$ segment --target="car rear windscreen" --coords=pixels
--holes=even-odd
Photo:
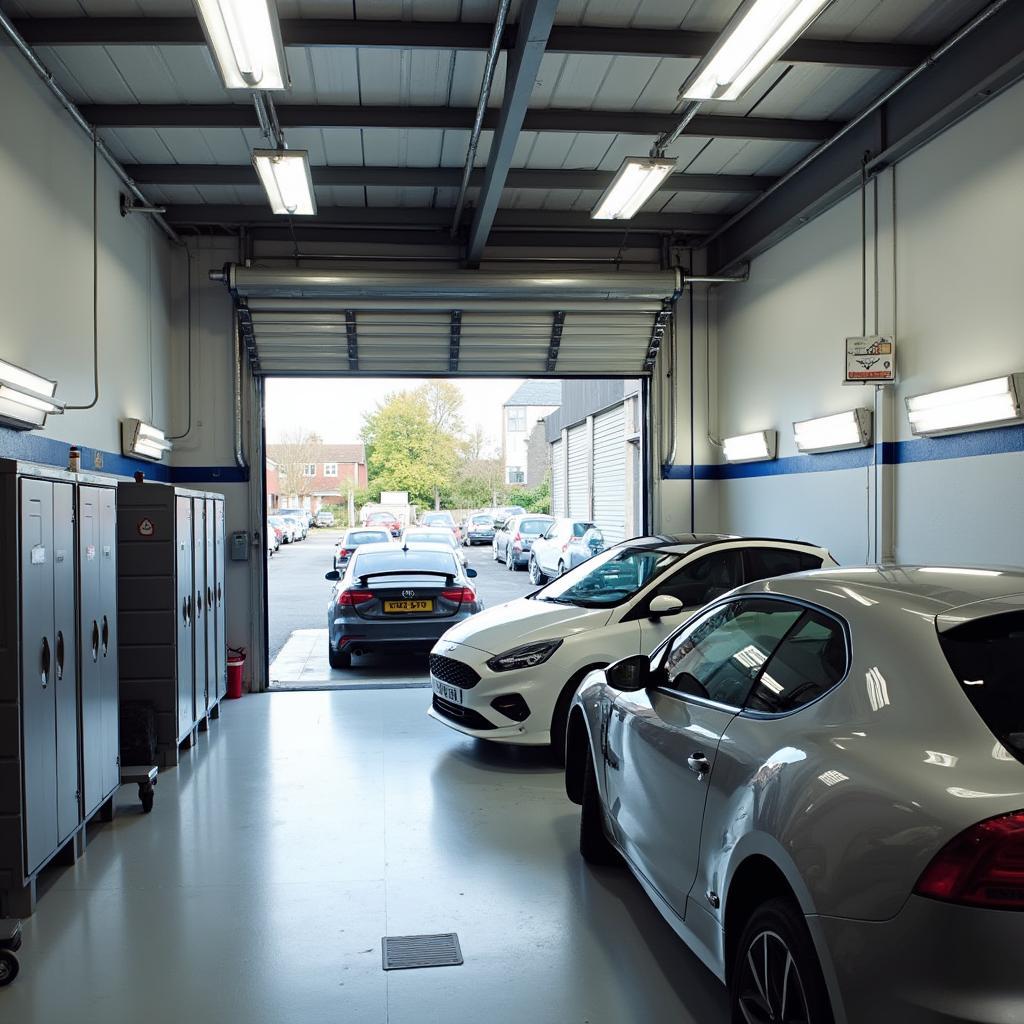
[[[551,527],[551,520],[537,519],[523,519],[519,524],[519,529],[521,533],[538,534],[543,534]]]
[[[970,702],[988,727],[1010,753],[1024,763],[1024,611],[1013,611],[971,621],[940,634],[939,639],[943,652]]]
[[[390,535],[385,531],[375,530],[373,531],[352,531],[346,535],[344,543],[351,546],[357,546],[361,544],[384,542],[390,541]]]
[[[412,549],[407,552],[400,548],[395,551],[368,552],[364,554],[357,554],[354,572],[357,577],[372,573],[393,571],[415,573],[419,571],[443,572],[447,574],[455,574],[458,570],[452,553]]]

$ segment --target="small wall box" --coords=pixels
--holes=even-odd
[[[867,336],[845,338],[845,369],[844,384],[891,384],[896,382],[896,345],[894,336]]]
[[[247,531],[236,531],[231,534],[230,541],[230,559],[236,561],[247,561],[249,557],[249,540]]]

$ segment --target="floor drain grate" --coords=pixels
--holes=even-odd
[[[387,936],[382,939],[383,970],[395,970],[460,965],[464,963],[457,934],[453,933],[403,936]]]

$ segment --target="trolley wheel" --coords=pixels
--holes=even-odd
[[[20,968],[20,964],[16,955],[12,952],[5,950],[0,950],[0,987],[8,985],[16,978]]]
[[[139,798],[142,804],[143,812],[148,814],[152,811],[155,797],[154,788],[150,783],[140,783],[139,788]]]

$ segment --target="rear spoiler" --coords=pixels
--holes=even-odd
[[[936,627],[940,635],[966,623],[997,615],[1024,611],[1024,594],[1018,594],[981,600],[958,607],[948,609],[936,616]]]
[[[450,585],[454,583],[455,574],[436,570],[401,569],[397,570],[378,571],[359,575],[357,579],[364,584],[373,579],[376,579],[381,577],[414,575],[419,576],[434,576],[444,578],[446,582]]]

